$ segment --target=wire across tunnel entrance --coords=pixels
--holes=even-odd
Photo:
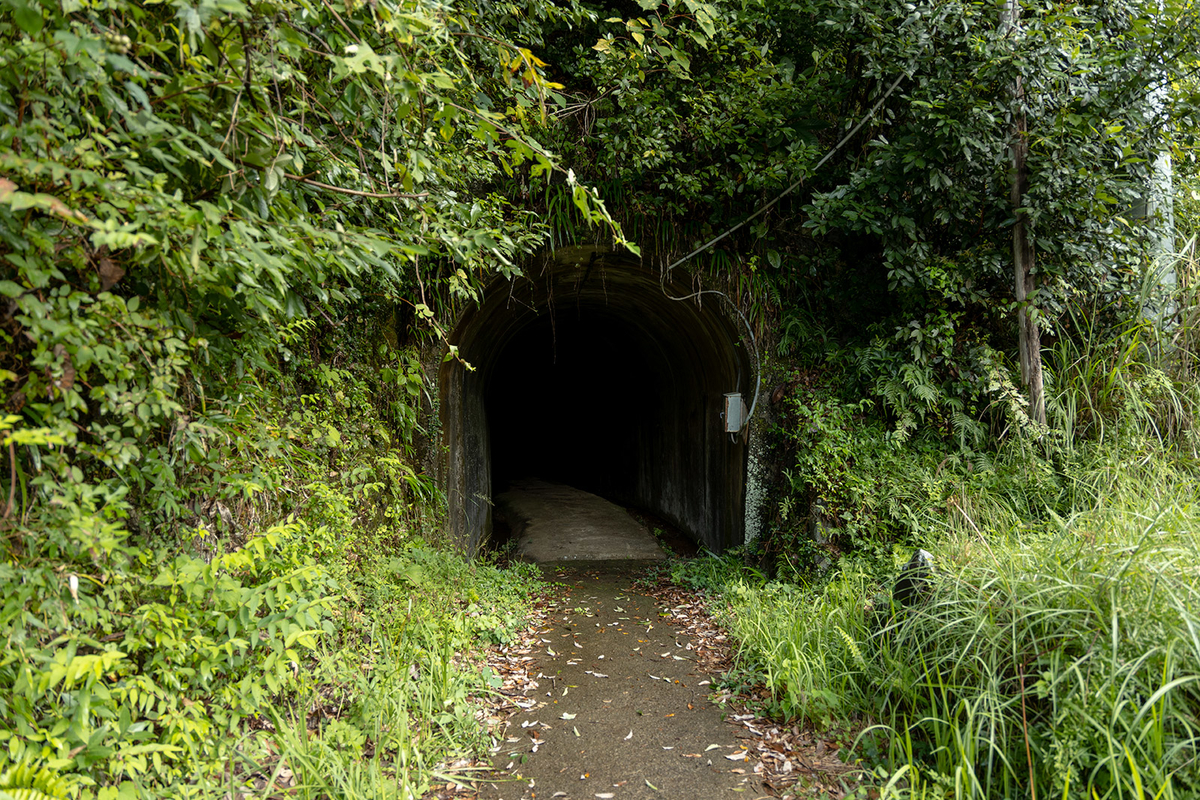
[[[472,553],[491,531],[491,498],[513,480],[531,477],[567,484],[662,516],[716,552],[743,540],[746,449],[740,437],[726,435],[721,417],[725,392],[752,392],[754,368],[739,338],[739,325],[728,317],[719,299],[679,302],[666,296],[687,294],[685,287],[660,284],[659,274],[594,248],[559,251],[537,276],[494,283],[479,306],[461,319],[452,338],[472,372],[456,361],[446,362],[440,375],[444,442],[447,446],[443,470],[453,536]]]

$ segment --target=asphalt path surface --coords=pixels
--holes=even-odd
[[[479,786],[479,797],[488,800],[680,798],[691,800],[762,797],[764,788],[751,769],[744,745],[744,730],[724,720],[728,712],[708,701],[715,676],[703,673],[694,657],[694,643],[668,624],[652,598],[636,589],[635,580],[650,562],[612,561],[544,563],[545,578],[561,586],[562,598],[539,634],[534,671],[538,682],[521,704],[530,706],[511,718],[493,762],[493,771]]]

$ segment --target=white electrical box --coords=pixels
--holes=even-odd
[[[739,392],[725,394],[725,409],[723,414],[725,425],[725,432],[730,433],[739,433],[743,427],[744,419],[744,408],[742,396]]]

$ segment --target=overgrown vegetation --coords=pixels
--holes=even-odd
[[[374,410],[371,359],[332,364],[356,355],[341,348],[325,353],[309,324],[287,333],[290,359],[275,376],[283,384],[246,396],[237,445],[219,464],[254,490],[235,498],[213,497],[175,530],[131,533],[123,516],[130,503],[81,492],[39,511],[57,517],[13,526],[5,539],[3,622],[7,648],[0,672],[4,748],[12,765],[4,774],[4,789],[32,788],[47,796],[141,797],[204,796],[272,783],[301,797],[419,797],[428,789],[435,767],[452,756],[478,753],[483,734],[471,697],[488,692],[500,681],[463,655],[479,645],[507,641],[539,585],[532,568],[504,570],[435,548],[437,499],[428,478],[416,476],[400,448],[388,449],[390,420]],[[420,377],[409,374],[402,385],[420,386]],[[414,402],[405,390],[398,404]]]
[[[338,9],[325,3],[9,1],[0,17],[0,382],[5,386],[3,511],[0,515],[0,632],[6,647],[0,663],[0,790],[50,797],[225,796],[271,781],[299,796],[420,796],[442,757],[473,751],[482,734],[467,697],[490,688],[465,655],[477,644],[511,635],[535,586],[532,573],[467,563],[440,540],[441,499],[427,468],[436,457],[420,434],[432,416],[420,348],[442,337],[438,315],[471,297],[480,279],[509,271],[541,238],[542,228],[501,196],[477,189],[505,170],[568,177],[529,135],[549,86],[537,58],[504,38],[519,27],[502,9],[389,4]],[[576,185],[581,213],[602,217],[587,191]],[[507,119],[509,107],[529,112],[524,122]]]
[[[705,585],[724,596],[727,624],[741,643],[742,665],[771,689],[778,713],[826,726],[852,718],[863,728],[855,754],[877,773],[885,797],[1192,797],[1200,790],[1200,692],[1198,511],[1196,501],[1198,399],[1194,377],[1195,264],[1189,254],[1178,262],[1181,289],[1167,300],[1177,318],[1163,327],[1140,310],[1048,353],[1053,369],[1050,429],[1012,427],[1000,446],[976,450],[962,440],[919,437],[898,447],[888,427],[827,387],[796,382],[778,435],[794,443],[795,467],[787,473],[777,525],[793,531],[782,539],[806,546],[777,548],[775,580],[712,561],[678,568],[677,580]],[[905,607],[891,594],[898,570],[917,545],[932,551],[937,569],[925,600]],[[792,519],[789,513],[811,499],[815,518]],[[809,524],[824,535],[812,543]]]
[[[1163,154],[1179,164],[1176,231],[1196,232],[1195,69],[1200,13],[1192,1],[1026,3],[1021,25],[1003,24],[1000,3],[608,1],[604,3],[263,0],[0,0],[0,386],[4,386],[0,590],[1,791],[56,797],[217,796],[273,783],[301,797],[421,795],[440,760],[480,744],[470,698],[490,685],[462,653],[511,634],[536,583],[531,572],[466,561],[441,540],[432,362],[457,356],[446,330],[492,278],[514,278],[537,249],[598,236],[662,267],[776,197],[783,201],[692,263],[698,281],[723,287],[773,345],[778,372],[775,495],[763,573],[701,560],[678,574],[696,588],[724,587],[747,668],[761,670],[783,713],[822,723],[847,714],[873,726],[861,740],[887,791],[920,796],[1188,796],[1197,793],[1196,491],[1198,385],[1196,271],[1190,255],[1164,271]],[[1015,317],[1034,317],[1046,336],[1048,424],[1028,414],[1015,357]],[[927,605],[899,610],[886,594],[897,564],[917,544],[933,549],[940,571]],[[1022,298],[1011,290],[1011,227],[1027,220],[1039,258],[1036,290]],[[1028,185],[1014,198],[1008,191],[1015,138],[1028,139]],[[819,159],[865,119],[830,161]]]

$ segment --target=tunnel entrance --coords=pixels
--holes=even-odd
[[[645,398],[662,394],[661,379],[667,373],[659,353],[647,353],[645,337],[614,314],[568,307],[553,317],[548,314],[533,321],[508,343],[494,366],[486,389],[485,408],[491,440],[493,489],[501,491],[514,479],[530,477],[567,484],[621,503],[632,504],[635,500],[639,445],[637,415],[644,413]]]
[[[454,359],[443,365],[440,377],[445,458],[443,470],[452,534],[470,553],[489,535],[492,523],[491,498],[516,479],[533,478],[570,485],[624,505],[643,508],[665,518],[716,552],[743,541],[746,450],[743,440],[725,433],[721,415],[725,392],[742,391],[748,398],[754,386],[754,366],[741,342],[741,331],[714,296],[702,304],[668,299],[690,293],[686,286],[661,285],[658,274],[598,248],[559,250],[538,276],[494,283],[479,307],[463,315],[451,339],[473,371]]]

